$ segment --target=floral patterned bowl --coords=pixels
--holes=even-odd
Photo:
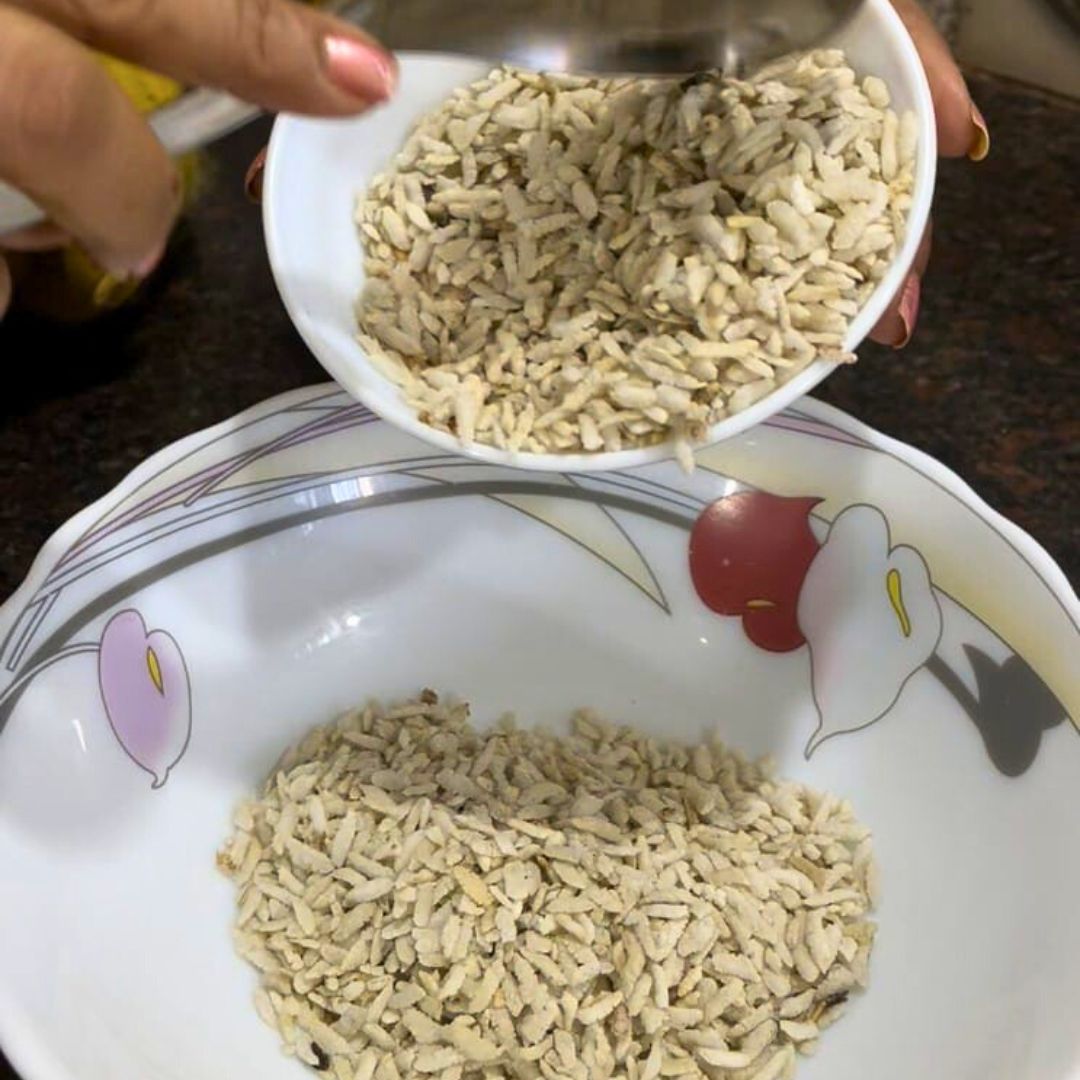
[[[160,453],[56,534],[0,617],[0,1045],[26,1080],[298,1080],[304,1074],[254,1016],[251,973],[231,952],[232,887],[214,869],[232,805],[265,775],[284,746],[311,726],[370,696],[392,699],[430,685],[471,699],[481,720],[515,708],[524,722],[557,722],[583,703],[660,735],[695,738],[710,730],[751,753],[772,753],[782,772],[848,796],[875,833],[884,893],[871,988],[800,1069],[802,1080],[1076,1080],[1080,1075],[1080,922],[1074,912],[1080,884],[1080,678],[1080,602],[1046,554],[937,463],[811,400],[706,453],[692,478],[667,463],[599,475],[524,473],[449,456],[386,425],[335,387],[316,387],[276,400]]]

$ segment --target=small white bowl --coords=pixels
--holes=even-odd
[[[368,116],[350,120],[324,121],[288,116],[278,118],[269,147],[263,195],[264,228],[271,266],[285,307],[311,351],[343,388],[389,422],[439,448],[487,462],[536,470],[590,472],[629,468],[673,456],[672,443],[612,453],[582,454],[513,453],[482,445],[463,446],[454,436],[423,424],[402,399],[398,389],[372,365],[357,341],[355,303],[363,284],[363,257],[352,215],[357,196],[390,161],[419,117],[439,104],[454,89],[484,75],[492,65],[459,58],[408,54],[400,57],[401,85],[392,103]],[[845,344],[852,352],[863,342],[905,281],[929,217],[936,172],[936,134],[932,99],[920,57],[889,0],[868,0],[831,44],[844,48],[855,70],[884,78],[898,110],[914,109],[919,121],[919,155],[907,235],[899,255],[850,328]],[[713,444],[745,431],[805,395],[835,369],[835,364],[820,359],[757,404],[710,427],[706,441]]]

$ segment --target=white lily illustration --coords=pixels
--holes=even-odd
[[[931,659],[941,638],[943,621],[925,561],[913,547],[891,547],[887,520],[877,508],[861,505],[848,508],[835,519],[826,541],[809,568],[798,601],[798,622],[811,650],[813,692],[820,716],[819,726],[807,746],[807,757],[831,736],[867,727],[893,707],[907,681]]]

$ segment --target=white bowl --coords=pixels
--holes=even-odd
[[[666,738],[696,739],[709,730],[751,754],[772,753],[782,774],[848,797],[874,833],[883,892],[870,988],[800,1067],[797,1080],[1079,1080],[1080,918],[1079,734],[1080,603],[1048,555],[939,464],[812,400],[706,452],[692,478],[668,462],[629,472],[572,478],[493,467],[439,452],[377,420],[338,388],[321,386],[280,398],[158,454],[52,538],[20,591],[0,609],[0,1044],[24,1080],[311,1080],[254,1015],[252,973],[231,950],[234,890],[213,865],[235,803],[255,788],[288,742],[370,695],[389,700],[430,685],[473,701],[478,722],[516,708],[523,723],[558,722],[582,704]],[[697,548],[733,565],[734,599],[767,596],[782,609],[797,606],[808,642],[777,642],[751,601],[716,615],[692,588],[686,557],[695,520],[734,494],[739,512]],[[898,567],[911,635],[899,633],[884,583]],[[104,635],[120,643],[119,670],[96,655]],[[152,690],[146,648],[156,649],[161,691]],[[805,759],[814,732],[833,735]],[[823,544],[806,570],[807,544]]]
[[[401,58],[401,85],[395,101],[363,119],[327,122],[289,116],[278,118],[270,144],[263,193],[264,225],[271,266],[287,310],[312,352],[339,384],[383,418],[439,448],[484,461],[537,470],[591,472],[632,467],[672,456],[671,443],[613,453],[583,454],[513,453],[478,444],[465,448],[451,435],[423,424],[401,398],[398,389],[373,366],[356,340],[355,302],[363,283],[362,252],[352,220],[356,197],[397,152],[418,117],[440,104],[450,91],[485,74],[491,65],[449,57],[406,55]],[[936,172],[936,136],[933,105],[922,64],[912,42],[889,0],[868,0],[833,43],[844,48],[857,71],[879,75],[888,83],[898,110],[913,109],[918,117],[920,146],[908,232],[900,254],[850,328],[845,345],[852,352],[866,338],[906,279],[928,220]],[[819,360],[755,405],[710,427],[706,440],[712,444],[744,431],[806,394],[836,368],[835,363]]]

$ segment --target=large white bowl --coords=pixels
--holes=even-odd
[[[21,590],[0,609],[0,1043],[25,1080],[303,1080],[253,1012],[253,975],[231,950],[234,890],[213,865],[235,803],[258,785],[287,742],[372,694],[388,700],[430,685],[472,700],[479,721],[516,708],[523,722],[557,722],[584,703],[661,736],[693,740],[709,730],[751,753],[772,753],[782,773],[848,796],[875,834],[883,894],[870,988],[800,1068],[798,1080],[1078,1080],[1080,1076],[1080,811],[1080,603],[1048,555],[936,462],[810,400],[707,452],[693,478],[668,463],[594,476],[524,473],[443,454],[381,422],[336,387],[316,387],[278,399],[160,453],[51,539]],[[719,615],[700,600],[686,567],[691,529],[709,511],[698,549],[733,586]],[[889,606],[886,577],[896,568],[909,620],[906,634]],[[783,628],[797,609],[805,645]],[[813,736],[831,735],[807,760],[804,751]],[[774,624],[751,597],[773,602]],[[146,648],[158,657],[156,687]],[[113,658],[99,665],[103,637]]]
[[[354,121],[323,121],[287,116],[277,120],[269,148],[263,196],[265,233],[272,269],[288,312],[314,355],[346,390],[388,421],[438,447],[489,462],[539,470],[599,471],[632,467],[672,456],[671,443],[614,453],[559,455],[508,452],[477,444],[464,450],[454,437],[422,424],[402,400],[397,388],[372,365],[356,340],[355,302],[364,280],[360,242],[352,222],[356,197],[391,160],[417,119],[442,101],[450,91],[485,74],[490,66],[473,61],[435,56],[406,55],[401,58],[401,84],[396,99],[386,107]],[[856,70],[884,77],[900,110],[913,109],[918,117],[920,148],[908,232],[900,254],[851,327],[845,346],[852,351],[866,338],[906,279],[930,213],[936,170],[936,136],[933,106],[926,77],[913,43],[888,0],[868,0],[834,43],[845,48]],[[756,405],[710,427],[707,442],[716,442],[741,433],[804,395],[835,369],[835,364],[820,359]]]

